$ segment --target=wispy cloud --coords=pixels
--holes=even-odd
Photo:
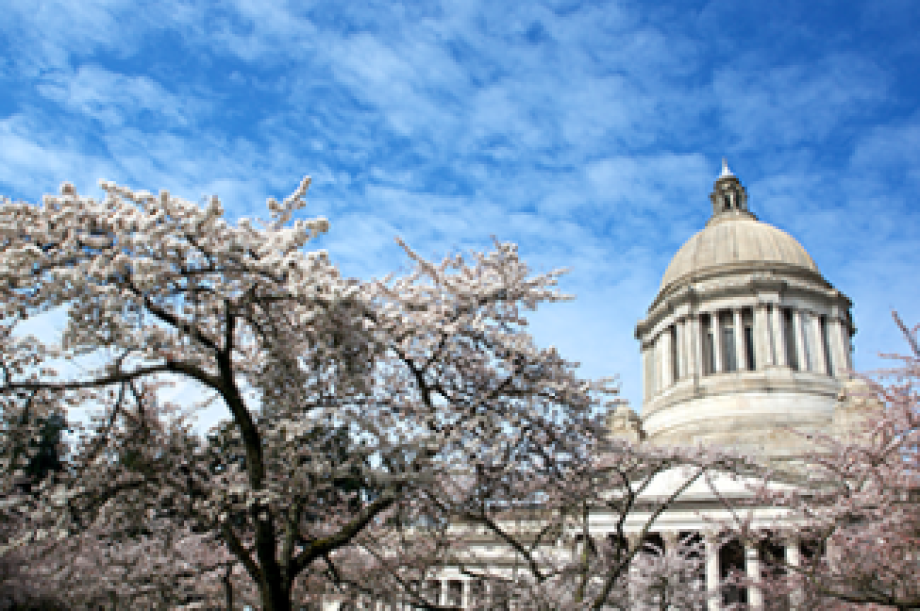
[[[815,61],[785,65],[730,67],[717,71],[713,81],[713,94],[723,118],[723,123],[737,139],[736,149],[744,151],[776,147],[803,146],[819,146],[829,139],[835,131],[851,126],[862,116],[870,116],[880,102],[884,101],[888,94],[887,79],[883,71],[871,61],[861,57],[848,54],[819,58]]]
[[[172,93],[160,83],[146,76],[133,76],[117,73],[93,64],[84,64],[74,72],[55,72],[42,77],[36,87],[37,92],[61,107],[86,119],[98,121],[103,129],[110,130],[122,128],[127,122],[144,116],[145,122],[154,125],[161,122],[167,125],[187,126],[207,104],[206,99]]]

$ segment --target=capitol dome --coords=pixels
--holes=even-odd
[[[644,392],[640,434],[654,444],[708,444],[749,449],[766,456],[793,456],[803,451],[805,437],[790,435],[790,431],[821,432],[831,429],[837,399],[851,371],[851,338],[854,332],[849,299],[825,280],[811,256],[796,239],[776,227],[758,220],[748,207],[747,191],[725,163],[710,195],[712,215],[704,228],[689,239],[673,257],[644,319],[638,322],[635,333],[642,347]]]
[[[665,272],[660,289],[665,292],[669,287],[703,278],[709,275],[737,268],[756,269],[786,272],[798,271],[819,275],[819,271],[813,260],[800,243],[787,233],[771,225],[759,221],[752,215],[738,215],[715,216],[706,227],[688,240],[672,259]]]

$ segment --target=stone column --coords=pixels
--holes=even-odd
[[[649,402],[653,394],[651,381],[652,375],[652,362],[650,357],[651,349],[649,345],[645,344],[642,348],[643,381],[644,402]]]
[[[783,313],[782,309],[778,304],[774,304],[772,311],[772,319],[771,324],[773,343],[773,352],[775,356],[775,365],[779,367],[791,367],[787,359],[786,342],[791,340],[791,338],[785,338],[785,328],[783,322]]]
[[[721,611],[721,576],[720,571],[719,546],[716,533],[704,533],[705,550],[706,560],[706,588],[708,595],[707,607],[708,611]]]
[[[770,327],[771,323],[768,314],[768,309],[766,304],[757,304],[754,310],[753,319],[756,368],[763,369],[770,367],[774,364]]]
[[[710,315],[710,319],[712,334],[712,343],[714,367],[714,373],[720,373],[724,370],[723,366],[722,355],[721,328],[719,322],[719,312],[712,312]]]
[[[442,606],[447,606],[449,598],[449,581],[443,578],[440,582],[440,587],[439,604]]]
[[[750,609],[755,610],[764,609],[764,600],[763,591],[760,585],[761,581],[761,566],[757,547],[750,543],[745,543],[745,566],[747,578],[753,584],[748,587],[748,604]]]
[[[792,577],[793,583],[796,584],[790,594],[790,611],[805,611],[804,606],[804,592],[801,585],[801,580],[795,569],[801,566],[801,558],[798,540],[793,535],[787,538],[784,549],[785,553],[785,562],[791,568],[787,569]]]
[[[848,369],[852,370],[853,368],[852,355],[849,330],[847,324],[842,324],[842,342],[844,349],[845,362]]]
[[[735,344],[737,371],[747,371],[747,351],[745,347],[744,335],[744,331],[741,308],[735,308],[733,311],[733,319],[735,331],[734,336]]]
[[[794,309],[792,313],[794,318],[792,318],[793,324],[794,344],[796,352],[799,371],[806,371],[810,370],[808,353],[805,347],[805,342],[803,334],[804,326],[802,312],[798,309]]]
[[[813,341],[813,353],[814,357],[813,370],[817,373],[830,375],[833,372],[827,371],[827,361],[825,353],[825,348],[823,338],[821,331],[821,317],[813,313],[810,317],[810,330]]]
[[[672,337],[669,328],[665,328],[659,336],[658,344],[660,351],[660,360],[659,358],[661,376],[660,377],[662,390],[669,388],[673,383],[673,370],[671,346]]]
[[[850,345],[847,328],[843,321],[838,318],[827,318],[829,344],[832,352],[832,362],[835,369],[834,375],[843,377],[850,370],[849,345]]]

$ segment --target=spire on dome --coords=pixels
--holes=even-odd
[[[729,216],[752,216],[747,207],[747,195],[746,190],[728,166],[726,158],[723,156],[721,173],[716,180],[713,191],[710,196],[713,207],[713,219]]]

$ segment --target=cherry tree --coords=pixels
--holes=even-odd
[[[5,200],[0,207],[0,396],[3,418],[3,509],[27,526],[3,535],[3,553],[25,553],[42,538],[75,560],[68,566],[42,563],[50,583],[64,584],[78,567],[103,581],[117,574],[128,583],[153,585],[164,565],[100,574],[140,556],[172,558],[199,549],[199,558],[173,563],[187,579],[218,583],[221,565],[246,575],[236,582],[255,588],[262,610],[279,611],[321,597],[343,580],[343,564],[382,566],[402,583],[404,570],[372,543],[395,535],[394,525],[433,520],[430,510],[461,469],[490,470],[506,459],[524,467],[573,453],[572,432],[597,426],[596,410],[609,387],[585,382],[554,349],[538,349],[527,334],[525,311],[566,298],[555,289],[560,272],[532,275],[512,244],[496,243],[492,251],[430,262],[403,244],[413,266],[408,274],[367,282],[343,277],[324,252],[307,248],[329,225],[324,219],[297,219],[310,179],[284,200],[268,199],[268,221],[227,220],[216,196],[199,205],[161,191],[159,195],[102,182],[103,200],[81,196],[70,183],[38,204]],[[36,439],[39,419],[53,412],[69,414],[78,408],[97,415],[79,431],[62,472],[47,480],[37,496],[16,493],[30,439]],[[188,417],[201,405],[222,405],[229,423],[215,444],[192,435]],[[58,313],[67,317],[63,332],[24,333],[16,330]],[[170,384],[184,385],[187,403],[170,405],[163,390]],[[181,546],[162,538],[175,527]],[[90,560],[109,553],[112,563]]]

